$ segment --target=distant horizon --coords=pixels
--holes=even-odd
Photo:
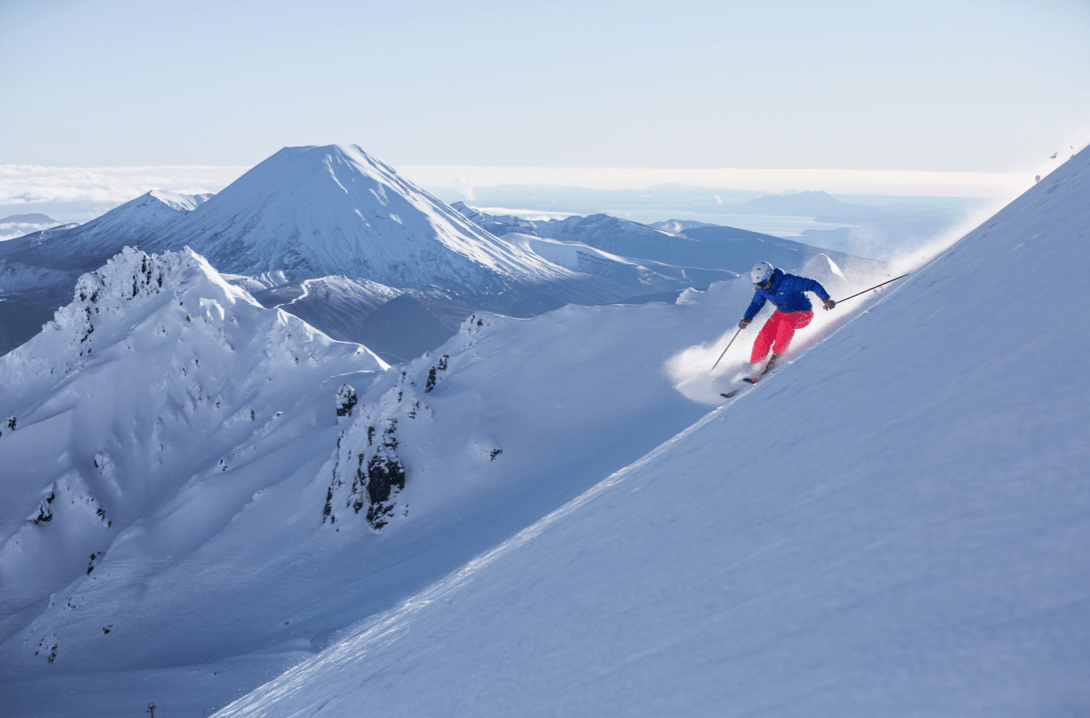
[[[1011,199],[1034,184],[1034,176],[1026,172],[974,172],[825,169],[573,167],[432,165],[395,166],[399,174],[423,188],[441,188],[459,192],[464,200],[472,203],[475,190],[505,186],[553,186],[590,191],[640,191],[663,185],[679,185],[711,190],[728,190],[781,194],[821,190],[832,195],[866,195],[900,197],[938,197]],[[150,165],[90,167],[0,164],[0,213],[9,214],[30,212],[47,205],[119,205],[155,189],[191,194],[220,191],[253,167],[234,165]],[[1067,159],[1066,153],[1041,163],[1037,173],[1043,176]],[[1064,148],[1071,154],[1076,148]]]
[[[946,171],[779,168],[664,168],[642,167],[518,167],[417,165],[397,168],[399,173],[421,186],[460,188],[470,195],[474,187],[487,188],[509,185],[520,186],[547,185],[589,190],[644,190],[663,185],[677,185],[708,189],[760,192],[771,194],[813,191],[844,195],[850,194],[910,196],[1004,198],[1026,189],[1034,183],[1034,173],[1014,172],[956,172]],[[1052,167],[1045,167],[1037,174],[1044,174],[1063,162],[1055,161]]]

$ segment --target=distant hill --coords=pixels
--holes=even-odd
[[[47,215],[39,213],[31,213],[29,214],[18,214],[0,218],[0,225],[7,224],[45,224],[54,225],[61,223],[51,218]]]
[[[725,270],[741,274],[749,271],[756,262],[764,260],[789,270],[800,270],[812,257],[825,252],[839,265],[859,261],[879,266],[877,262],[862,259],[840,252],[828,251],[782,238],[732,227],[688,222],[680,235],[608,215],[600,214],[584,218],[580,217],[535,222],[540,235],[568,241],[576,241],[621,256],[652,260],[675,266]],[[680,228],[681,223],[675,220],[671,227]]]
[[[839,201],[824,191],[807,191],[788,195],[770,195],[758,198],[744,203],[737,211],[745,211],[755,214],[776,214],[806,216],[819,216],[837,213],[844,213],[854,208],[852,205]]]
[[[0,218],[0,241],[6,241],[43,230],[56,227],[62,223],[45,214],[39,213],[32,213],[28,214],[16,214]]]

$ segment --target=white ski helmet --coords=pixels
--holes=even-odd
[[[753,284],[758,285],[767,282],[773,274],[775,269],[771,264],[765,261],[761,261],[756,264],[751,271],[751,277]]]

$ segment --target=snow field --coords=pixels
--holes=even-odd
[[[693,421],[704,412],[664,383],[661,366],[673,348],[710,335],[722,322],[714,301],[696,297],[686,306],[659,304],[563,309],[530,321],[482,315],[438,353],[371,380],[361,370],[360,348],[293,331],[340,358],[314,364],[286,338],[294,318],[255,306],[242,292],[198,271],[194,285],[166,280],[169,291],[132,302],[123,290],[109,300],[123,311],[96,316],[93,353],[79,357],[85,305],[67,310],[72,320],[35,341],[54,341],[46,355],[86,364],[67,379],[28,358],[40,355],[33,344],[2,359],[42,378],[39,388],[60,421],[49,431],[58,444],[76,437],[77,454],[59,468],[87,484],[79,495],[109,495],[108,515],[121,517],[90,547],[100,555],[89,575],[86,541],[61,514],[47,525],[23,525],[42,499],[39,493],[4,526],[56,542],[62,560],[51,584],[10,600],[21,609],[0,652],[23,675],[2,689],[21,710],[78,714],[79,704],[60,697],[42,704],[40,687],[61,676],[104,705],[129,695],[124,671],[154,668],[163,695],[181,695],[196,665],[220,675],[229,662],[235,686],[251,687],[271,677],[264,671],[324,646],[333,632],[390,606],[503,540]],[[334,524],[321,522],[342,431],[343,449],[359,450],[371,421],[397,418],[398,453],[410,475],[390,524],[377,532],[350,509]],[[45,452],[65,453],[44,442],[38,390],[28,386],[26,396],[10,405],[23,423],[0,452],[22,451],[27,468]],[[44,554],[19,538],[0,559],[6,585],[14,585]],[[333,398],[342,382],[356,387],[362,403],[350,418],[335,421]],[[118,501],[92,462],[104,454],[103,468],[133,501]],[[57,647],[53,663],[33,652],[43,634]],[[426,379],[445,353],[449,360],[429,392]],[[43,612],[34,597],[46,592],[59,599]],[[246,418],[221,426],[208,421],[220,416]],[[78,436],[67,431],[76,415],[82,416]],[[217,691],[205,708],[232,697]],[[423,404],[415,419],[407,418],[416,399]],[[36,483],[42,478],[28,468],[22,474]],[[170,474],[157,466],[168,454]]]
[[[150,700],[178,714],[202,715],[306,656],[313,658],[222,714],[354,716],[371,704],[390,714],[645,715],[1077,715],[1090,704],[1084,687],[1088,590],[1084,555],[1090,499],[1079,477],[1086,461],[1085,334],[1071,331],[1087,302],[1044,314],[1038,302],[1010,302],[1059,266],[1079,277],[1087,271],[1085,155],[907,280],[827,315],[796,340],[793,362],[732,403],[709,412],[703,404],[731,378],[752,341],[741,338],[714,374],[708,371],[752,296],[744,280],[685,294],[678,304],[561,309],[528,321],[477,314],[439,351],[391,371],[358,346],[333,342],[286,315],[260,308],[193,254],[168,255],[163,292],[139,253],[127,253],[102,275],[103,299],[73,303],[35,351],[0,358],[0,369],[27,380],[0,395],[0,417],[18,418],[17,428],[0,436],[0,463],[22,482],[11,508],[0,508],[3,700],[16,715],[84,716],[89,705],[142,710]],[[382,449],[408,472],[405,485],[379,501],[352,484],[360,463]],[[838,296],[883,280],[821,263],[804,268]],[[1034,362],[1057,346],[1077,352],[1044,383]],[[343,383],[355,387],[360,401],[350,417],[336,418],[334,398]],[[349,496],[390,511],[378,529],[347,503]],[[21,581],[34,562],[57,566],[44,585]],[[55,512],[46,523],[28,523],[42,508]],[[42,476],[41,455],[61,457]],[[69,503],[44,501],[52,485]],[[322,521],[331,494],[337,521]]]
[[[1090,583],[1084,546],[1090,545],[1090,488],[1084,480],[1090,449],[1085,392],[1089,333],[1071,331],[1090,308],[1086,295],[1069,297],[1061,311],[1046,312],[1025,290],[1059,271],[1080,277],[1090,270],[1085,244],[1090,215],[1090,156],[1087,151],[836,330],[798,360],[504,545],[365,624],[337,645],[220,712],[218,716],[354,716],[362,705],[381,705],[384,715],[664,715],[1009,716],[1080,715],[1090,709]],[[1066,354],[1042,381],[1038,358],[1058,347]]]

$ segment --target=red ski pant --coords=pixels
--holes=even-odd
[[[813,317],[813,311],[800,311],[787,313],[776,310],[765,323],[758,334],[754,344],[751,356],[751,363],[757,363],[763,361],[768,355],[770,348],[777,354],[781,355],[787,352],[795,331],[808,325]]]

